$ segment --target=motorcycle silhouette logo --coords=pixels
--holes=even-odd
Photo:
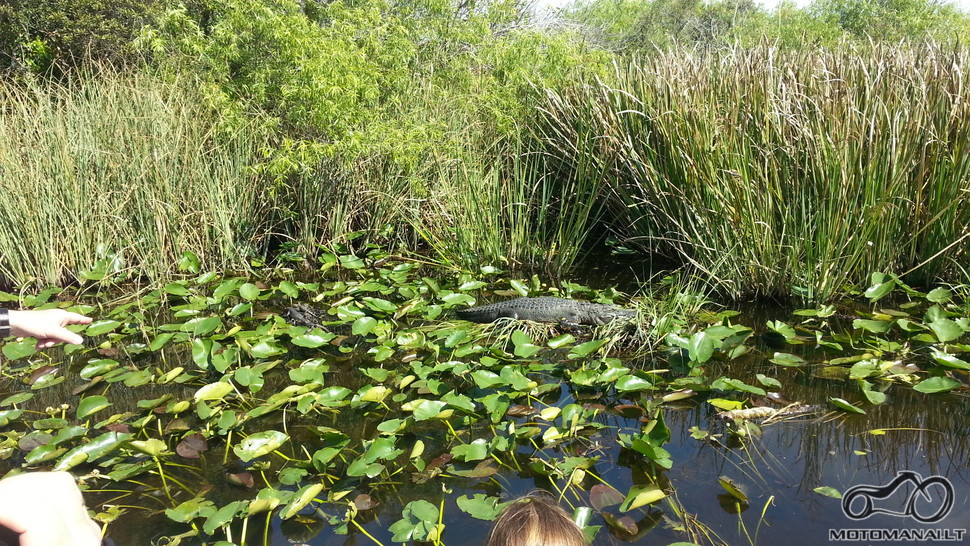
[[[851,488],[843,495],[842,508],[845,515],[854,520],[865,519],[877,513],[885,514],[896,517],[910,517],[922,523],[934,523],[943,520],[952,508],[954,500],[954,490],[952,485],[945,477],[936,475],[923,479],[918,473],[911,471],[899,471],[896,478],[885,486],[859,485]],[[906,483],[912,483],[914,487],[905,501],[903,511],[896,511],[874,507],[873,499],[886,499]],[[853,510],[853,502],[862,498],[862,510]],[[941,503],[938,509],[928,515],[923,514],[933,509],[934,503]],[[925,505],[917,506],[917,501],[922,498],[926,501]],[[932,493],[939,493],[936,498]]]

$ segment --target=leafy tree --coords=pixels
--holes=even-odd
[[[161,9],[164,0],[10,0],[0,8],[0,68],[12,69],[25,68],[38,72],[53,71],[58,73],[89,58],[120,64],[131,62],[135,57],[131,43],[144,26],[151,23]]]

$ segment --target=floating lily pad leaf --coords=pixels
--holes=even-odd
[[[840,409],[854,413],[861,414],[866,414],[866,412],[841,398],[837,398],[833,397],[828,399],[833,405]]]
[[[339,261],[341,266],[347,269],[362,269],[365,265],[362,259],[356,256],[357,255],[343,255],[339,256]]]
[[[224,382],[216,382],[203,386],[195,392],[195,401],[216,400],[220,400],[230,393],[234,392],[235,390],[232,384]]]
[[[262,291],[259,287],[254,284],[250,282],[246,282],[239,286],[239,294],[244,300],[248,301],[252,301],[259,297],[259,296]]]
[[[175,335],[174,333],[166,332],[167,333],[162,333],[156,336],[149,345],[149,351],[158,351],[167,345],[172,339]]]
[[[182,503],[174,508],[165,510],[166,516],[171,520],[182,523],[187,523],[199,517],[207,517],[216,511],[215,505],[210,501],[200,498],[195,498]]]
[[[85,331],[86,335],[93,336],[100,335],[112,331],[122,324],[121,322],[116,320],[98,320],[90,324]]]
[[[920,382],[913,387],[914,390],[927,394],[946,392],[953,390],[963,385],[958,381],[948,377],[931,377]]]
[[[616,380],[616,389],[621,392],[627,392],[651,389],[653,388],[653,384],[646,379],[635,375],[625,375]]]
[[[30,381],[32,391],[33,390],[38,390],[54,386],[64,381],[65,377],[57,374],[57,369],[38,376],[33,374]]]
[[[546,345],[554,349],[563,347],[571,344],[576,341],[575,337],[568,333],[566,334],[562,334],[548,340]]]
[[[768,321],[766,326],[774,332],[784,337],[787,342],[794,343],[797,336],[795,331],[791,326],[784,322],[780,321]]]
[[[766,396],[766,391],[759,387],[749,385],[739,380],[725,377],[721,377],[711,383],[711,388],[727,392],[734,391],[746,392],[762,396]]]
[[[51,444],[47,444],[36,447],[26,454],[24,460],[26,464],[31,466],[41,464],[56,459],[65,453],[68,449]]]
[[[351,394],[352,391],[344,387],[338,386],[334,386],[332,387],[324,388],[317,394],[317,402],[322,405],[327,406],[334,406],[346,399],[347,396]]]
[[[286,502],[293,498],[295,492],[268,488],[263,488],[257,494],[256,498],[251,501],[246,509],[246,517],[275,510],[281,503]],[[245,488],[250,481],[243,477],[244,481],[243,485]],[[246,488],[251,488],[251,485]]]
[[[888,294],[894,289],[896,285],[893,279],[885,282],[877,282],[871,286],[864,292],[864,296],[874,302],[882,298]]]
[[[598,350],[600,348],[607,343],[608,339],[601,339],[597,340],[593,340],[578,345],[572,348],[568,353],[567,358],[574,359],[587,356]]]
[[[154,438],[142,441],[132,441],[129,445],[133,448],[146,454],[152,457],[158,457],[164,455],[170,454],[167,450],[167,445],[161,439]]]
[[[60,418],[47,418],[43,419],[38,419],[32,422],[32,427],[37,430],[57,430],[66,427],[68,424],[67,420]]]
[[[364,316],[354,321],[352,328],[352,333],[355,335],[365,336],[370,333],[377,326],[378,322],[374,317]]]
[[[181,331],[186,332],[195,337],[202,337],[210,334],[216,330],[221,326],[221,319],[217,316],[199,317],[189,320],[180,327]]]
[[[167,284],[163,289],[166,293],[171,295],[180,296],[186,296],[190,294],[189,289],[185,286],[184,282],[175,282]]]
[[[707,400],[707,404],[708,403],[723,411],[729,411],[739,409],[743,407],[744,403],[740,401],[731,400],[725,399],[713,398]]]
[[[312,501],[323,489],[324,485],[321,483],[316,483],[305,486],[298,490],[294,498],[279,514],[280,518],[284,520],[289,519],[296,515]]]
[[[859,329],[874,333],[883,333],[887,332],[893,323],[888,321],[861,319],[855,319],[853,322],[853,329]]]
[[[363,311],[354,305],[341,305],[336,308],[336,314],[339,319],[346,322],[354,321],[360,318],[367,316]]]
[[[473,469],[467,470],[459,470],[453,466],[449,468],[449,472],[457,476],[468,478],[483,478],[492,476],[498,473],[498,468],[494,460],[490,458],[480,461]]]
[[[439,537],[442,529],[438,526],[439,514],[438,507],[423,499],[408,503],[402,512],[402,518],[391,525],[389,529],[393,534],[392,540],[396,542],[421,541],[435,542]]]
[[[790,353],[775,352],[773,356],[770,360],[770,362],[783,366],[790,367],[800,366],[806,364],[805,360],[798,356]]]
[[[471,306],[475,304],[476,300],[471,296],[467,294],[457,292],[453,292],[444,295],[441,297],[442,301],[450,307],[461,305]]]
[[[208,517],[203,525],[203,531],[207,534],[211,535],[219,529],[228,525],[235,519],[248,504],[246,501],[235,501],[224,506]]]
[[[375,386],[364,386],[359,394],[359,399],[364,402],[370,402],[381,403],[391,392],[391,390],[384,386],[379,385]]]
[[[954,356],[934,349],[932,352],[933,359],[939,364],[948,367],[965,370],[970,370],[970,363],[963,360],[959,359]],[[1,402],[0,405],[4,405]]]
[[[10,360],[15,360],[32,356],[37,352],[36,347],[36,342],[30,338],[27,338],[21,341],[7,343],[2,346],[2,353]]]
[[[299,289],[297,285],[291,281],[282,281],[277,287],[278,290],[287,296],[291,298],[297,298],[299,295]]]
[[[477,290],[486,286],[488,284],[479,280],[474,281],[468,281],[461,284],[458,288],[458,290],[463,292],[468,291]]]
[[[534,344],[533,340],[526,333],[521,330],[517,330],[511,334],[511,339],[515,347],[514,350],[514,355],[524,358],[529,358],[542,350],[542,348]]]
[[[597,511],[601,511],[606,507],[622,503],[625,497],[614,488],[605,484],[596,484],[590,490],[589,497],[591,506]]]
[[[278,355],[284,353],[285,349],[273,339],[268,339],[259,342],[252,346],[249,351],[254,358],[263,359]]]
[[[268,454],[276,450],[286,442],[289,438],[287,435],[278,431],[270,430],[253,434],[244,439],[240,444],[234,446],[233,451],[239,458],[245,462]]]
[[[347,475],[353,477],[359,477],[366,476],[370,478],[374,478],[384,471],[385,465],[379,463],[366,461],[362,458],[357,458],[348,465],[346,472]]]
[[[105,454],[115,450],[124,443],[128,441],[133,435],[129,433],[108,432],[101,435],[87,443],[70,450],[61,457],[52,470],[57,471],[68,470],[87,461],[93,461],[99,458]]]
[[[28,392],[22,392],[9,396],[1,401],[0,402],[0,407],[5,407],[9,405],[16,405],[28,401],[34,397],[34,393]]]
[[[236,317],[248,312],[252,309],[253,305],[250,301],[245,303],[240,303],[235,305],[226,312],[227,316]]]
[[[964,332],[962,328],[954,321],[947,318],[938,318],[928,324],[929,328],[933,331],[937,338],[941,342],[947,342],[952,341],[962,336]]]
[[[716,341],[714,337],[704,332],[699,332],[692,335],[688,343],[688,353],[691,361],[699,363],[703,363],[710,359],[713,355],[715,348]]]
[[[626,512],[658,501],[668,496],[660,488],[655,485],[649,484],[650,485],[635,486],[630,490],[619,509],[622,512]]]
[[[756,377],[761,384],[767,387],[781,388],[782,386],[781,382],[774,378],[765,376],[766,375],[760,374],[756,374]]]
[[[476,384],[480,388],[490,388],[495,386],[504,384],[504,382],[499,375],[487,370],[475,370],[471,375]]]
[[[814,492],[833,498],[840,499],[844,496],[836,489],[832,487],[826,486],[822,486],[820,487],[814,488]]]
[[[391,314],[395,313],[398,309],[397,305],[385,299],[372,297],[363,297],[362,300],[367,307],[375,311]]]
[[[537,386],[536,382],[529,379],[517,369],[512,366],[506,366],[501,369],[499,376],[514,389],[520,392],[529,392]]]
[[[447,404],[442,401],[420,399],[412,401],[413,413],[415,421],[422,421],[435,418],[440,414]]]
[[[632,517],[628,516],[617,517],[616,515],[609,513],[603,513],[602,517],[609,527],[621,533],[621,535],[635,535],[639,530],[635,521]]]
[[[743,488],[743,487],[727,476],[720,476],[718,479],[718,483],[734,498],[743,503],[748,503],[748,497]]]
[[[872,384],[864,380],[860,382],[860,387],[864,396],[871,404],[876,405],[882,404],[886,400],[887,396],[884,392],[873,390]]]
[[[96,395],[82,398],[78,404],[76,412],[77,418],[82,420],[95,413],[111,406],[111,404],[105,396]]]
[[[502,503],[498,497],[491,497],[485,494],[477,493],[470,497],[466,495],[460,496],[456,500],[459,509],[477,519],[488,521],[494,521],[509,503]]]
[[[527,284],[517,279],[513,279],[509,281],[512,288],[514,290],[520,295],[524,297],[529,295],[529,289]]]
[[[208,443],[205,437],[197,433],[186,436],[176,447],[176,453],[182,457],[187,458],[199,458],[199,454],[209,449]]]
[[[934,289],[927,293],[926,298],[929,301],[935,303],[945,303],[949,301],[952,297],[951,291],[945,288],[939,287]]]
[[[482,460],[488,455],[488,442],[483,438],[479,438],[470,443],[459,445],[452,448],[451,453],[456,457],[458,457],[467,462]]]
[[[0,427],[6,426],[12,422],[20,418],[24,410],[20,409],[14,410],[6,410],[0,411]]]

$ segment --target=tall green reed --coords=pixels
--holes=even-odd
[[[221,131],[218,118],[184,87],[144,75],[103,73],[61,86],[0,83],[0,165],[3,187],[0,193],[0,283],[15,285],[27,283],[50,284],[69,282],[101,259],[113,255],[129,270],[158,280],[173,273],[181,253],[193,250],[208,268],[245,268],[259,241],[258,198],[261,190],[251,168],[260,144],[259,137],[245,127]]]
[[[611,167],[601,179],[608,187],[614,228],[626,236],[628,244],[676,257],[711,279],[725,293],[734,297],[755,293],[823,300],[837,296],[848,285],[863,283],[873,270],[902,272],[919,282],[952,278],[970,249],[970,156],[966,153],[970,140],[968,57],[966,50],[926,45],[852,49],[781,51],[767,46],[752,50],[670,50],[617,67],[614,81],[597,81],[564,90],[550,100],[544,123],[576,148],[571,154],[557,153],[557,144],[548,148],[563,162],[588,163],[598,161]]]

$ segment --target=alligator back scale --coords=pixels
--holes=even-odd
[[[554,297],[523,297],[515,299],[456,311],[458,318],[474,322],[485,323],[492,322],[500,318],[508,318],[538,322],[558,322],[597,325],[602,325],[617,319],[632,319],[636,317],[636,311],[615,306]]]

